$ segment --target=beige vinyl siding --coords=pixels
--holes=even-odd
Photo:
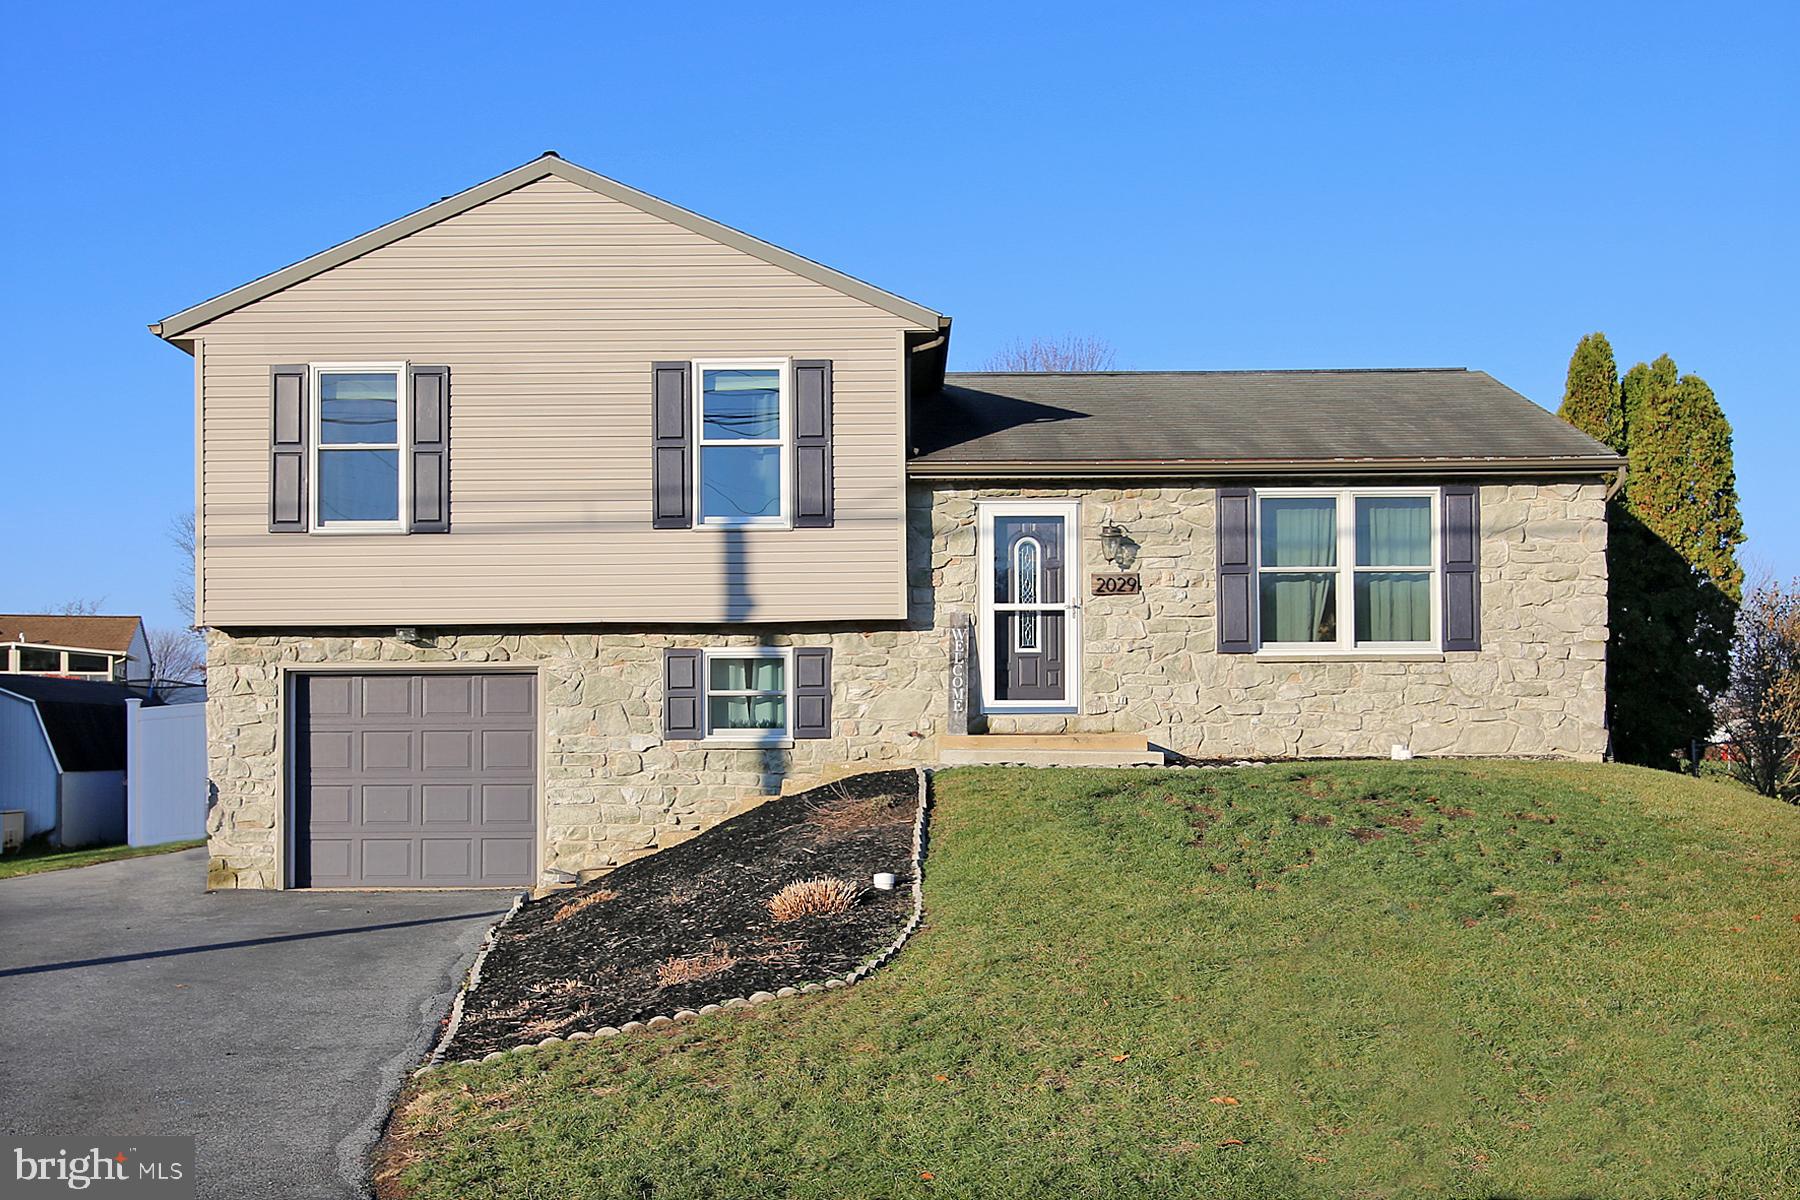
[[[213,626],[496,623],[890,620],[904,617],[901,335],[907,320],[559,178],[542,179],[199,327],[203,397],[202,521],[204,621]],[[800,530],[652,530],[649,369],[652,361],[711,357],[829,358],[834,364],[835,528]],[[312,535],[267,533],[269,366],[281,363],[403,360],[452,368],[451,533],[409,535]]]

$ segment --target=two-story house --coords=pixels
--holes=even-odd
[[[1599,757],[1604,749],[1605,497],[1622,460],[1482,372],[1446,370],[946,375],[949,317],[549,155],[162,321],[151,329],[195,358],[199,623],[209,629],[212,883],[219,886],[516,885],[609,866],[711,824],[752,798],[847,763],[979,758],[983,738],[1041,734],[1073,756],[1166,749],[1201,758],[1431,754]]]

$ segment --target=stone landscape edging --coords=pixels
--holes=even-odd
[[[851,986],[894,958],[923,920],[923,864],[931,769],[915,766],[918,788],[911,860],[913,904],[910,917],[892,943],[843,976],[797,986],[783,986],[773,992],[759,991],[690,1009],[652,1016],[643,1021],[629,1021],[618,1027],[609,1026],[541,1039],[490,1052],[481,1057],[449,1061],[447,1056],[459,1028],[466,997],[479,984],[481,965],[502,929],[520,909],[526,896],[519,894],[512,908],[490,931],[453,1003],[447,1028],[426,1063],[413,1073],[417,1077],[440,1067],[492,1062],[518,1052],[628,1034],[687,1021],[728,1009],[744,1007]]]

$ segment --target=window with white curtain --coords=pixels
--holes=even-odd
[[[1257,511],[1257,603],[1261,647],[1274,650],[1431,649],[1438,645],[1437,568],[1440,555],[1436,490],[1378,489],[1279,489],[1259,492]]]
[[[784,649],[708,652],[706,663],[706,738],[734,741],[779,741],[790,735],[790,681],[789,656]]]

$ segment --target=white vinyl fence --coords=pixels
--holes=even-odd
[[[139,700],[127,701],[127,804],[129,845],[138,846],[205,837],[208,796],[205,713],[204,703],[187,703],[145,708]]]

